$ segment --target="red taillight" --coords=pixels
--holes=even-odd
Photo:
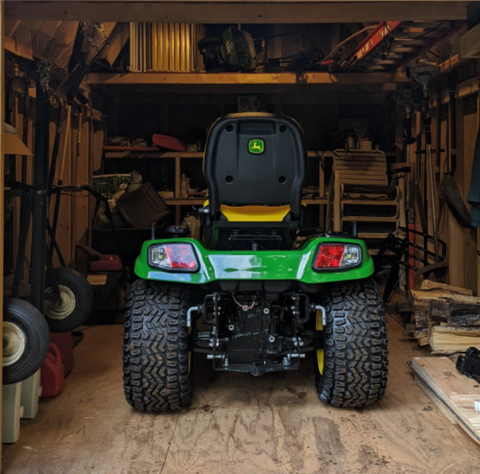
[[[314,265],[315,269],[330,268],[339,268],[341,265],[343,256],[345,249],[345,245],[337,244],[323,244],[320,248],[317,255]]]
[[[324,243],[319,246],[313,265],[313,270],[338,269],[351,268],[360,265],[362,261],[362,249],[358,244],[348,243]]]
[[[172,268],[195,269],[197,265],[195,257],[192,249],[190,245],[184,244],[174,244],[170,245],[166,245],[165,248],[167,259],[171,267]]]
[[[158,244],[152,245],[149,249],[149,262],[150,266],[157,267],[161,269],[188,272],[195,272],[199,268],[197,259],[193,248],[191,244],[181,243],[168,243],[166,244]]]

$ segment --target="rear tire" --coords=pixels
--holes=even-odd
[[[337,407],[362,408],[370,405],[381,399],[386,391],[388,356],[386,335],[387,331],[383,305],[376,283],[370,279],[332,285],[328,287],[323,302],[326,312],[326,323],[324,329],[324,362],[316,364],[316,384],[319,397],[323,402]],[[319,367],[323,367],[323,374],[320,374]]]
[[[175,411],[188,406],[191,400],[191,382],[188,346],[188,333],[186,324],[189,294],[188,287],[184,285],[167,285],[157,282],[142,280],[137,280],[132,285],[128,295],[124,339],[123,374],[125,398],[132,407],[143,411],[154,412]]]

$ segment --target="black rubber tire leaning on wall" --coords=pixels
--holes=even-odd
[[[166,285],[158,282],[137,280],[132,285],[128,295],[124,339],[123,376],[125,397],[129,404],[137,409],[152,412],[162,412],[178,410],[189,405],[191,398],[191,378],[189,364],[187,318],[189,293],[187,285]]]
[[[48,353],[50,341],[50,332],[44,317],[37,308],[25,301],[13,298],[5,298],[3,309],[4,313],[3,320],[3,384],[12,384],[23,381],[31,376],[41,367]]]
[[[323,375],[320,374],[318,367],[316,381],[319,398],[324,402],[334,406],[352,408],[362,408],[372,404],[381,399],[385,391],[387,380],[388,350],[387,352],[386,323],[383,305],[376,283],[370,279],[329,285],[322,303],[326,310],[326,323],[324,329],[324,352]]]
[[[54,290],[52,284],[47,282],[47,287],[45,291],[45,295],[44,314],[51,331],[59,333],[69,332],[77,328],[86,322],[91,312],[93,300],[93,290],[85,277],[75,270],[68,268],[55,268],[54,272],[59,286],[60,294],[62,301],[60,304],[56,303],[54,297]]]

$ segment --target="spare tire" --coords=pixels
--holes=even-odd
[[[25,301],[13,298],[5,298],[4,302],[3,329],[3,384],[12,384],[23,381],[31,376],[41,367],[48,353],[50,341],[50,332],[46,320],[37,308]]]

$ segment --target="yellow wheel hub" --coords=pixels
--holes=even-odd
[[[320,374],[323,375],[324,367],[324,349],[321,349],[317,350],[317,359],[318,369]],[[316,315],[316,330],[319,331],[323,331],[323,318],[322,311],[318,310],[317,310]]]

